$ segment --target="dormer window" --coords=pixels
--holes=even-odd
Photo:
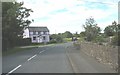
[[[35,33],[38,34],[38,32]]]
[[[44,34],[42,31],[41,34]]]
[[[31,36],[33,33],[34,32],[30,32]]]

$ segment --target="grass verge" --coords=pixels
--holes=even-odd
[[[31,44],[33,45],[19,47],[16,47],[6,51],[2,52],[2,55],[5,56],[9,55],[22,51],[29,50],[34,48],[46,46],[51,46],[56,44]]]
[[[24,48],[16,47],[7,51],[2,52],[2,55],[5,56],[9,55],[22,51],[29,50],[34,48],[36,47]]]

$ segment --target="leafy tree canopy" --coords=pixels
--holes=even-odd
[[[2,34],[3,38],[3,49],[5,49],[16,46],[16,44],[17,46],[20,40],[21,37],[22,39],[22,36],[24,28],[28,27],[31,23],[33,21],[28,20],[28,16],[29,17],[31,12],[34,12],[30,9],[25,8],[27,7],[23,7],[24,2],[23,4],[23,2],[17,3],[19,2],[3,2],[2,5],[2,28],[3,36]]]
[[[108,26],[104,29],[104,32],[107,37],[108,36],[114,36],[118,31],[118,26],[116,21],[115,21],[111,23],[113,24]]]
[[[62,34],[64,38],[72,38],[73,34],[69,31],[67,31]]]
[[[100,27],[98,27],[94,19],[95,18],[89,17],[91,18],[86,19],[85,25],[83,25],[84,29],[85,29],[85,33],[86,39],[87,41],[91,41],[96,38],[96,37],[100,32],[101,31]]]

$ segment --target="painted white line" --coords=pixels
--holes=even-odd
[[[45,50],[41,51],[38,53],[41,53],[45,51]]]
[[[32,59],[36,56],[38,55],[35,55],[31,57],[26,61],[30,61]]]
[[[18,66],[9,72],[7,72],[9,73],[5,75],[8,75],[16,70],[22,66],[23,65],[20,65]]]

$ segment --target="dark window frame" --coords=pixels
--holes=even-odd
[[[47,37],[43,36],[43,40],[46,40],[46,38]]]
[[[33,37],[33,40],[36,40],[36,37]]]

